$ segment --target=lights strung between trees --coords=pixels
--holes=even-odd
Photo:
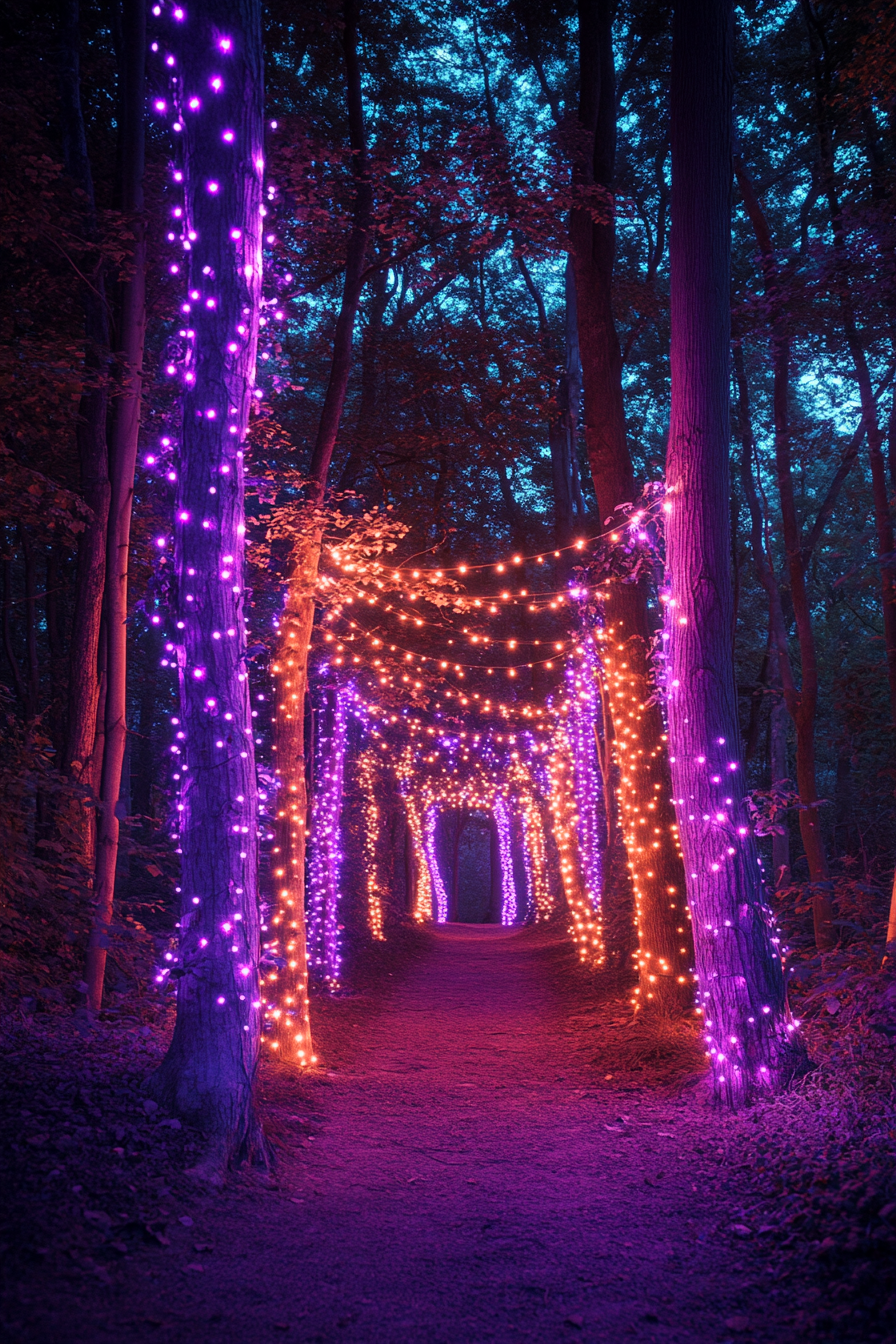
[[[532,565],[541,573],[565,552],[584,557],[595,543],[627,551],[654,548],[655,509],[633,511],[627,527],[578,540],[562,550],[427,569],[347,561],[339,547],[330,548],[332,564],[353,579],[353,591],[330,602],[324,643],[330,644],[327,729],[319,734],[308,899],[312,970],[330,990],[340,985],[340,816],[349,711],[365,720],[368,742],[357,761],[365,808],[364,852],[369,926],[375,939],[383,936],[383,902],[377,874],[376,770],[394,768],[407,813],[416,866],[415,918],[447,918],[447,897],[434,854],[437,817],[449,806],[483,807],[494,815],[501,861],[502,921],[510,924],[521,914],[513,877],[513,818],[520,822],[526,878],[525,916],[545,917],[551,905],[542,810],[548,807],[580,957],[602,965],[601,855],[605,845],[597,753],[601,692],[612,706],[619,809],[639,927],[639,1000],[650,999],[661,978],[691,980],[689,913],[684,889],[657,890],[660,853],[680,855],[679,826],[688,827],[688,882],[709,890],[715,875],[759,862],[724,737],[703,744],[694,759],[696,793],[675,800],[679,820],[658,825],[663,806],[652,766],[667,749],[666,735],[646,746],[636,730],[646,707],[632,679],[622,633],[610,627],[593,637],[575,610],[585,600],[598,608],[607,578],[549,592],[514,585],[491,594],[468,591],[470,578],[494,575],[506,583]],[[151,44],[171,83],[152,105],[182,149],[173,169],[169,275],[183,283],[177,332],[164,367],[182,395],[183,419],[145,459],[147,468],[176,492],[174,527],[156,539],[157,565],[168,566],[173,546],[178,592],[162,663],[176,673],[182,698],[171,745],[178,837],[184,860],[180,950],[169,955],[158,979],[178,978],[181,1004],[188,1006],[202,965],[215,966],[214,1006],[254,1047],[262,1012],[273,1027],[271,1044],[290,1044],[297,1063],[312,1063],[303,950],[303,880],[288,854],[274,868],[276,892],[264,950],[260,946],[256,894],[258,815],[243,606],[244,564],[243,456],[250,405],[262,395],[254,380],[259,331],[287,316],[273,299],[262,317],[262,231],[266,214],[260,124],[238,99],[243,56],[238,35],[192,27],[186,7],[156,4],[152,14],[175,32]],[[377,700],[401,693],[430,700],[430,723],[402,716],[401,730],[411,740],[390,764],[369,745],[372,722],[398,722]],[[550,706],[527,702],[512,686],[503,696],[472,687],[477,676],[512,683],[536,667],[564,673]],[[418,613],[432,601],[477,621],[447,635],[437,654],[412,648],[405,632],[439,628]],[[559,638],[513,637],[488,626],[518,608],[572,624]],[[492,728],[453,748],[445,742],[445,716],[496,716],[530,728],[528,737]],[[679,949],[649,947],[643,910],[660,897],[679,920]],[[281,775],[275,810],[297,842],[307,820],[291,775]],[[194,859],[209,810],[226,819],[213,879]],[[666,643],[673,647],[687,636],[688,595],[666,595]],[[746,1057],[719,1040],[707,1016],[708,1049],[717,1070]],[[779,1031],[794,1030],[773,994],[774,1003],[750,1007],[743,1034],[770,1012]],[[704,919],[697,935],[705,965],[715,964],[705,948],[727,936],[727,925]],[[780,940],[764,906],[769,958],[780,959]],[[497,650],[534,654],[523,662],[483,661]],[[352,607],[373,612],[380,625],[375,630],[352,618]],[[223,274],[210,240],[223,238],[230,248]],[[673,706],[687,696],[673,679],[665,687]],[[281,713],[304,713],[288,696],[278,699]],[[321,575],[315,596],[327,606],[327,575]],[[701,986],[701,1007],[711,1005],[714,989]],[[280,692],[290,693],[288,666],[282,667]]]

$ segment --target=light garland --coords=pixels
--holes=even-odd
[[[578,813],[575,789],[575,776],[572,751],[566,726],[562,724],[557,729],[547,763],[553,833],[559,856],[560,872],[566,902],[572,921],[571,935],[576,943],[579,959],[598,968],[604,964],[605,958],[600,905],[596,911],[586,891],[581,868],[577,833]]]
[[[422,758],[407,747],[396,770],[408,810],[409,823],[420,860],[428,867],[424,901],[418,892],[415,918],[446,922],[450,903],[438,863],[436,832],[438,815],[447,810],[469,809],[491,812],[497,830],[501,873],[501,923],[517,923],[519,912],[513,866],[511,805],[514,795],[508,791],[505,764],[496,760],[488,765],[480,759],[475,764],[476,775],[463,780],[450,767],[432,775],[433,757]],[[520,807],[528,818],[524,825],[530,904],[533,919],[548,914],[551,905],[546,873],[543,835],[532,792],[532,780],[519,760],[519,752],[514,752],[513,782],[524,786]]]
[[[448,896],[439,866],[437,848],[437,824],[440,810],[434,805],[430,805],[425,812],[423,833],[424,837],[424,846],[434,900],[433,915],[437,923],[444,923],[448,921],[449,907]]]
[[[598,734],[602,731],[598,683],[599,670],[593,640],[587,635],[578,647],[579,661],[568,665],[566,675],[569,706],[568,737],[573,763],[576,798],[577,830],[586,897],[595,913],[601,908],[603,880],[601,853],[603,849],[600,824],[602,812],[602,787],[597,760]]]
[[[619,643],[616,631],[611,627],[597,632],[599,656],[614,724],[613,749],[619,775],[618,796],[621,824],[633,894],[639,947],[634,955],[640,976],[632,1001],[635,1006],[653,999],[658,978],[673,977],[679,985],[692,984],[690,915],[685,892],[670,884],[662,893],[658,889],[657,861],[665,848],[681,859],[678,824],[674,816],[667,826],[656,825],[665,802],[658,768],[668,746],[665,732],[651,747],[642,745],[642,725],[646,708],[628,661],[625,643]],[[650,948],[646,934],[647,905],[665,906],[678,916],[677,934],[683,939],[675,952],[657,953]]]
[[[523,827],[523,852],[526,881],[527,908],[536,922],[549,918],[554,909],[547,869],[547,859],[544,826],[530,766],[523,764],[517,752],[508,774],[515,803]]]
[[[515,924],[517,916],[517,904],[513,870],[513,862],[510,817],[506,803],[501,793],[495,793],[492,810],[497,830],[500,860],[502,901],[501,910],[501,923],[506,926]]]
[[[370,748],[360,753],[357,764],[358,779],[364,798],[364,833],[363,850],[367,891],[367,909],[368,925],[373,941],[384,941],[382,896],[378,880],[378,866],[377,859],[380,813],[376,798],[376,756]]]
[[[180,7],[154,5],[153,17],[174,22],[172,37],[150,43],[152,54],[162,57],[171,93],[155,100],[154,111],[167,121],[180,152],[170,175],[174,194],[172,242],[181,250],[168,272],[186,282],[180,306],[179,353],[169,375],[178,379],[181,408],[180,444],[171,432],[145,460],[147,468],[159,466],[176,493],[173,538],[177,603],[162,665],[177,670],[180,703],[171,750],[178,852],[182,854],[180,944],[156,979],[178,978],[178,1013],[174,1036],[159,1075],[178,1097],[179,1107],[201,1119],[216,1082],[195,1069],[200,1058],[181,1044],[214,1030],[214,1041],[230,1052],[232,1072],[245,1077],[248,1095],[258,1055],[262,1006],[259,982],[260,933],[257,892],[258,818],[253,728],[248,685],[244,604],[244,449],[254,385],[262,292],[262,180],[261,33],[235,22],[232,36],[222,36],[206,4],[196,3],[189,18]],[[156,537],[159,570],[168,563],[171,534]]]
[[[272,938],[265,946],[265,1016],[271,1030],[265,1038],[271,1046],[302,1067],[316,1063],[311,1036],[305,915],[307,840],[309,802],[305,776],[304,731],[304,687],[307,656],[302,641],[302,623],[288,614],[279,624],[282,643],[281,660],[270,665],[276,689],[273,723],[277,732],[275,776],[278,784],[274,824],[276,842],[272,850],[274,886],[274,912],[269,921]]]
[[[342,956],[339,919],[340,873],[343,858],[340,830],[347,729],[347,706],[353,691],[348,686],[326,687],[325,726],[318,734],[315,757],[317,765],[309,835],[310,853],[308,868],[308,961],[310,974],[331,992],[340,988]]]
[[[411,834],[416,873],[416,887],[413,903],[413,917],[417,923],[425,922],[433,918],[433,897],[429,866],[425,847],[423,827],[415,799],[409,788],[409,771],[399,774],[402,784],[402,794],[405,804],[408,826]],[[407,766],[407,751],[400,765]]]
[[[170,276],[187,279],[166,371],[182,394],[181,444],[168,434],[145,462],[175,487],[176,613],[161,665],[176,671],[181,698],[171,749],[179,847],[183,854],[181,945],[157,979],[178,978],[178,1022],[169,1057],[174,1058],[187,1021],[206,1021],[210,1004],[231,1032],[247,1080],[254,1072],[262,1010],[274,1028],[272,1046],[289,1045],[299,1063],[312,1062],[303,956],[301,846],[306,821],[294,763],[281,774],[277,818],[284,836],[270,936],[260,957],[257,891],[258,810],[244,617],[244,445],[254,387],[261,313],[264,148],[261,142],[261,68],[250,67],[250,34],[223,34],[207,2],[196,2],[191,16],[177,4],[155,4],[153,14],[174,22],[179,41],[150,44],[172,78],[171,96],[153,101],[185,151],[171,178],[179,194],[172,211]],[[332,563],[359,581],[327,617],[349,623],[329,662],[333,669],[364,664],[379,686],[453,699],[458,711],[544,719],[530,728],[553,733],[545,765],[564,890],[581,958],[602,964],[600,783],[592,741],[599,725],[598,676],[612,708],[620,809],[639,931],[640,996],[650,999],[660,977],[687,984],[689,910],[677,885],[657,891],[661,855],[680,857],[679,824],[687,837],[688,877],[698,902],[697,953],[708,1050],[716,1078],[732,1080],[758,1068],[754,1083],[767,1082],[768,1067],[757,1064],[773,1037],[785,1041],[796,1025],[788,1017],[780,972],[780,941],[756,880],[758,859],[724,736],[713,738],[687,761],[689,796],[677,798],[678,823],[656,825],[667,803],[656,778],[667,735],[645,744],[642,728],[650,700],[626,655],[627,631],[610,627],[600,635],[599,665],[591,641],[544,640],[547,657],[500,667],[447,654],[433,656],[384,639],[343,615],[354,602],[413,628],[437,626],[418,615],[422,603],[436,601],[486,619],[523,605],[532,613],[569,611],[572,599],[600,597],[600,584],[561,592],[450,593],[451,575],[518,573],[524,564],[546,565],[546,553],[428,570],[342,562],[339,548],[331,548]],[[513,815],[521,817],[528,917],[551,912],[543,827],[533,770],[494,733],[473,736],[479,759],[437,741],[406,749],[397,768],[417,865],[414,918],[447,920],[449,903],[435,853],[438,816],[448,807],[473,806],[493,813],[501,865],[501,923],[512,924],[520,916],[513,870]],[[328,687],[329,725],[316,744],[317,778],[308,883],[312,966],[330,990],[340,986],[340,818],[349,707],[360,699],[353,686]],[[551,711],[458,686],[474,674],[516,680],[521,669],[565,667],[568,696]],[[383,937],[383,912],[376,865],[379,812],[375,795],[375,753],[371,747],[358,760],[366,802],[364,847],[370,933]],[[720,980],[738,959],[719,950],[747,932],[765,959],[751,982],[724,991]],[[658,952],[646,946],[645,915],[662,907],[675,913],[682,946]],[[681,666],[692,594],[668,596],[666,639]],[[464,627],[459,636],[478,651],[540,649],[539,639],[506,638]],[[754,893],[736,920],[717,916],[718,874],[731,871],[730,889]],[[278,712],[303,714],[287,661],[282,669]],[[631,540],[648,542],[647,511],[640,511],[626,529]],[[667,687],[672,712],[687,700],[689,690],[672,678]],[[400,586],[406,611],[384,600],[385,578]],[[438,736],[439,727],[404,722],[409,736]],[[209,847],[210,817],[225,828],[219,847]],[[675,734],[689,752],[694,744],[681,716]],[[157,537],[160,571],[173,537]],[[560,549],[580,552],[612,531]],[[363,655],[345,647],[361,639],[372,645]],[[330,578],[320,575],[315,592],[325,598]],[[259,963],[273,968],[259,985]],[[764,983],[768,1002],[753,1000]],[[740,1035],[722,1036],[736,1020]]]

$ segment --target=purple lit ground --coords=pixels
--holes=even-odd
[[[769,1271],[773,1239],[741,1236],[731,1227],[744,1221],[736,1123],[720,1120],[687,1083],[693,1060],[685,1053],[663,1066],[640,1063],[623,1047],[622,1006],[578,967],[562,926],[515,929],[457,925],[416,930],[376,951],[379,960],[356,995],[317,1004],[318,1046],[329,1072],[297,1081],[282,1068],[266,1067],[262,1090],[265,1121],[281,1152],[274,1188],[252,1175],[239,1175],[221,1197],[192,1192],[182,1181],[157,1196],[170,1245],[129,1243],[128,1257],[93,1252],[102,1272],[25,1273],[16,1291],[9,1340],[45,1344],[96,1344],[150,1340],[195,1344],[249,1344],[276,1339],[371,1344],[472,1344],[481,1340],[640,1342],[794,1341],[808,1337],[794,1327],[796,1284],[777,1288]],[[100,1207],[115,1218],[115,1194],[105,1193]]]

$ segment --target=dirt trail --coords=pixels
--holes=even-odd
[[[736,1193],[722,1158],[723,1124],[710,1110],[639,1085],[620,1089],[615,1064],[570,977],[569,941],[556,931],[451,925],[422,934],[419,953],[373,1005],[344,999],[322,1030],[329,1072],[317,1079],[266,1085],[269,1123],[286,1141],[276,1190],[240,1184],[196,1212],[195,1225],[154,1260],[135,1260],[99,1299],[65,1314],[50,1311],[32,1338],[74,1344],[151,1339],[198,1344],[247,1344],[276,1339],[374,1344],[462,1344],[479,1340],[700,1341],[795,1339],[777,1314],[761,1262],[743,1263],[744,1247],[730,1225],[737,1222]]]

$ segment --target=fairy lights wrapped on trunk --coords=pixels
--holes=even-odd
[[[577,829],[585,894],[595,914],[600,910],[603,886],[602,853],[605,846],[601,830],[603,812],[601,779],[597,758],[597,740],[602,729],[598,683],[599,669],[594,644],[590,635],[585,635],[576,651],[579,657],[566,665],[567,699],[570,709],[567,721],[567,734],[572,756],[576,796]]]
[[[308,917],[307,938],[309,971],[313,978],[331,991],[340,988],[342,955],[339,920],[340,874],[343,856],[340,828],[348,720],[347,709],[352,692],[348,686],[331,686],[325,688],[317,738],[315,782],[309,837],[311,853],[308,868]]]
[[[439,810],[437,806],[433,804],[426,809],[423,831],[425,852],[434,900],[433,917],[437,923],[446,923],[448,918],[448,895],[439,866],[436,835]]]
[[[506,801],[500,793],[496,793],[492,807],[497,830],[501,872],[501,924],[510,926],[516,922],[517,914],[517,903],[513,872],[513,865],[510,816]]]
[[[244,600],[244,448],[254,385],[262,283],[263,63],[260,5],[198,0],[188,10],[156,5],[171,84],[171,101],[157,99],[156,111],[169,118],[179,153],[173,173],[173,220],[182,241],[182,259],[168,269],[185,280],[180,307],[182,359],[174,374],[181,381],[181,444],[175,450],[176,501],[174,530],[176,629],[168,649],[179,673],[180,709],[176,729],[179,835],[182,858],[182,907],[177,1019],[171,1046],[152,1084],[156,1094],[221,1141],[227,1152],[253,1144],[256,1131],[251,1095],[260,1041],[257,792],[246,655]]]
[[[368,928],[374,941],[384,941],[382,894],[378,879],[378,848],[380,813],[376,793],[376,756],[371,749],[360,752],[357,763],[358,777],[364,799],[364,829],[363,850],[367,899]]]

